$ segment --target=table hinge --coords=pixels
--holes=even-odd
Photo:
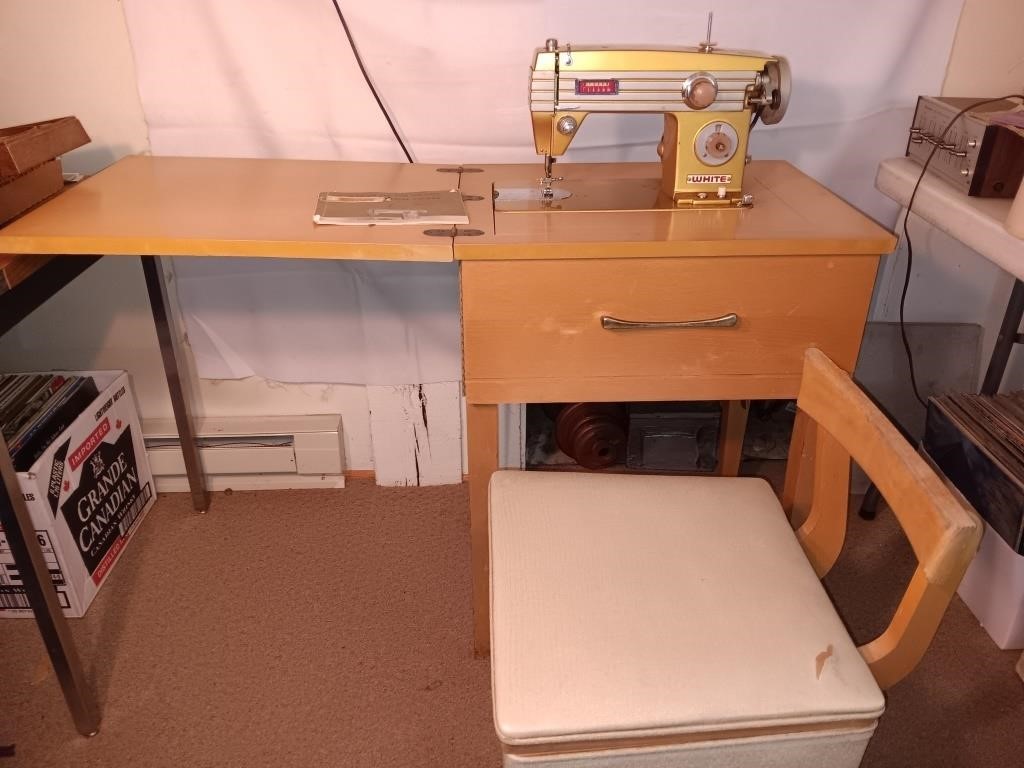
[[[443,237],[471,237],[480,236],[484,234],[483,230],[467,228],[459,228],[453,225],[451,228],[439,229],[441,228],[423,230],[423,234],[428,236]]]

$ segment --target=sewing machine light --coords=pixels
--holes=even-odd
[[[577,120],[573,117],[567,114],[559,119],[556,126],[559,133],[568,136],[575,132],[578,126]]]

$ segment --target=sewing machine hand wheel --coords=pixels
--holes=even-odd
[[[768,82],[765,89],[765,94],[771,96],[771,103],[765,106],[761,112],[760,119],[763,124],[774,124],[780,122],[787,110],[791,92],[791,77],[788,62],[784,57],[778,56],[776,60],[768,63],[765,68],[765,72]]]

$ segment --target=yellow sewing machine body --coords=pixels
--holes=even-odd
[[[741,205],[751,203],[742,186],[749,133],[755,114],[765,123],[779,122],[787,106],[789,91],[788,65],[783,57],[745,52],[716,51],[709,42],[698,48],[662,49],[558,46],[557,41],[549,40],[545,48],[537,50],[532,68],[530,102],[536,151],[546,157],[546,187],[552,184],[550,159],[564,154],[589,113],[664,113],[664,133],[657,150],[662,162],[661,195],[669,205]]]

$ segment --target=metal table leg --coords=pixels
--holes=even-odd
[[[981,394],[989,395],[997,393],[1003,377],[1013,345],[1020,342],[1019,330],[1021,321],[1024,316],[1024,283],[1020,279],[1015,279],[1006,310],[980,391]]]
[[[159,256],[142,256],[141,258],[166,377],[183,456],[194,508],[198,511],[205,512],[210,504],[194,434],[191,406],[192,399],[187,377],[182,376],[182,353],[177,344],[177,335],[171,325],[168,312],[169,305],[168,290]]]
[[[877,515],[877,508],[882,499],[881,493],[872,482],[868,487],[859,510],[859,516],[865,520],[874,520]]]
[[[93,736],[99,731],[100,715],[93,695],[86,682],[82,666],[70,634],[70,629],[61,609],[27,508],[21,493],[6,443],[0,434],[0,472],[6,492],[4,497],[0,497],[0,521],[9,544],[28,600],[77,730],[84,736]]]

